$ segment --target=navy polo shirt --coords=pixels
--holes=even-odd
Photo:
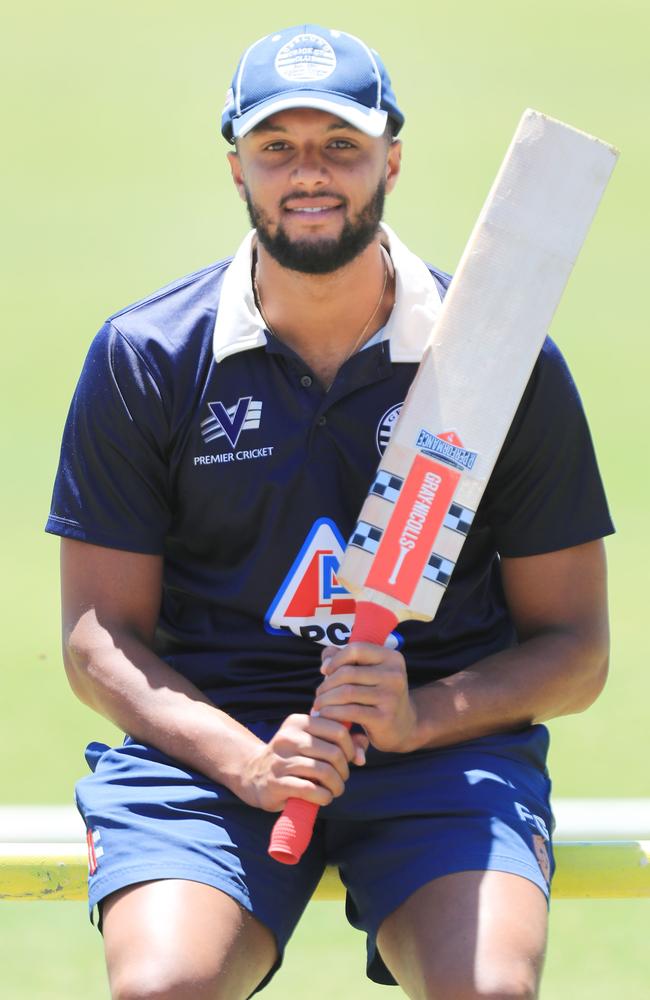
[[[188,276],[109,318],[92,343],[68,414],[47,531],[93,544],[164,557],[163,596],[156,640],[157,652],[224,709],[243,721],[281,718],[293,711],[308,711],[319,679],[320,644],[344,644],[352,625],[354,602],[336,578],[339,562],[412,379],[450,278],[423,263],[383,226],[396,273],[396,303],[382,336],[345,362],[327,393],[296,354],[266,331],[251,288],[252,232],[234,257]],[[413,687],[449,674],[517,641],[500,584],[499,556],[518,557],[553,551],[601,537],[613,531],[585,418],[573,381],[557,348],[546,340],[434,622],[403,623],[390,640],[402,646]]]

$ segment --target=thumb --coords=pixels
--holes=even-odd
[[[370,743],[368,736],[363,733],[354,733],[352,736],[352,740],[355,747],[355,755],[353,759],[353,763],[358,766],[363,766],[366,762],[366,752]]]

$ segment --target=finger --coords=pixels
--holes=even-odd
[[[341,795],[345,788],[345,782],[335,767],[324,761],[305,757],[299,757],[292,760],[284,761],[284,774],[288,777],[305,778],[327,789],[334,798]]]
[[[394,672],[396,678],[401,677],[401,673],[389,667],[385,669],[379,666],[372,666],[350,665],[346,664],[335,671],[327,675],[316,690],[316,694],[344,684],[353,684],[375,686],[383,681],[381,679],[389,679]]]
[[[343,747],[349,742],[349,735],[347,729],[331,721],[323,720],[318,720],[318,713],[312,710],[309,715],[293,715],[287,718],[268,743],[274,750],[282,756],[291,756],[295,751],[308,745],[310,736],[316,736]]]
[[[370,665],[394,661],[402,661],[401,654],[394,650],[388,650],[384,647],[368,643],[362,643],[354,642],[340,649],[333,649],[330,656],[330,649],[326,650],[327,655],[323,654],[321,669],[321,673],[328,675],[349,664],[362,665]]]
[[[348,761],[353,760],[355,749],[352,740],[348,732],[348,754],[338,745],[325,740],[315,738],[301,749],[301,755],[317,761],[322,761],[336,769],[344,782],[349,778],[349,770]],[[324,722],[333,721],[324,719]]]
[[[385,693],[378,685],[367,686],[352,684],[341,684],[326,690],[319,690],[314,701],[314,708],[322,716],[325,709],[334,705],[346,706],[352,704],[371,706],[375,706],[386,698]],[[332,718],[328,714],[325,718]]]
[[[358,724],[371,733],[373,725],[384,720],[384,715],[379,712],[376,706],[364,705],[352,702],[344,705],[335,704],[323,706],[322,713],[323,717],[349,724]]]
[[[355,756],[352,762],[357,766],[363,766],[366,762],[366,752],[370,742],[368,737],[363,733],[356,733],[352,735],[352,740],[355,747]]]
[[[309,726],[306,731],[312,738],[322,740],[341,749],[347,761],[352,760],[354,753],[354,747],[348,727],[334,720],[320,717],[316,708],[316,714],[311,716]],[[305,742],[304,746],[309,745]]]
[[[282,779],[279,795],[274,795],[273,805],[270,807],[270,811],[277,812],[283,810],[290,798],[299,798],[321,807],[329,805],[333,800],[334,796],[330,790],[321,784],[295,776],[287,776]]]

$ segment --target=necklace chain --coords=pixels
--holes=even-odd
[[[343,366],[361,346],[363,339],[367,333],[381,306],[385,295],[388,282],[389,270],[387,261],[388,253],[380,243],[384,268],[383,284],[379,298],[368,320],[367,320],[349,352],[338,367]],[[257,280],[257,258],[256,256],[253,268],[252,282],[255,299],[263,320],[269,332],[278,339],[277,335],[267,319],[263,307],[262,300]]]

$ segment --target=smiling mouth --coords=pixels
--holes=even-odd
[[[322,206],[314,207],[302,206],[297,208],[288,208],[287,211],[293,212],[315,214],[323,213],[333,211],[343,206]]]
[[[338,212],[344,208],[344,202],[339,199],[322,197],[317,200],[312,198],[310,199],[288,198],[282,207],[284,211],[290,214],[298,216],[309,216],[315,219],[322,218],[335,212]]]

